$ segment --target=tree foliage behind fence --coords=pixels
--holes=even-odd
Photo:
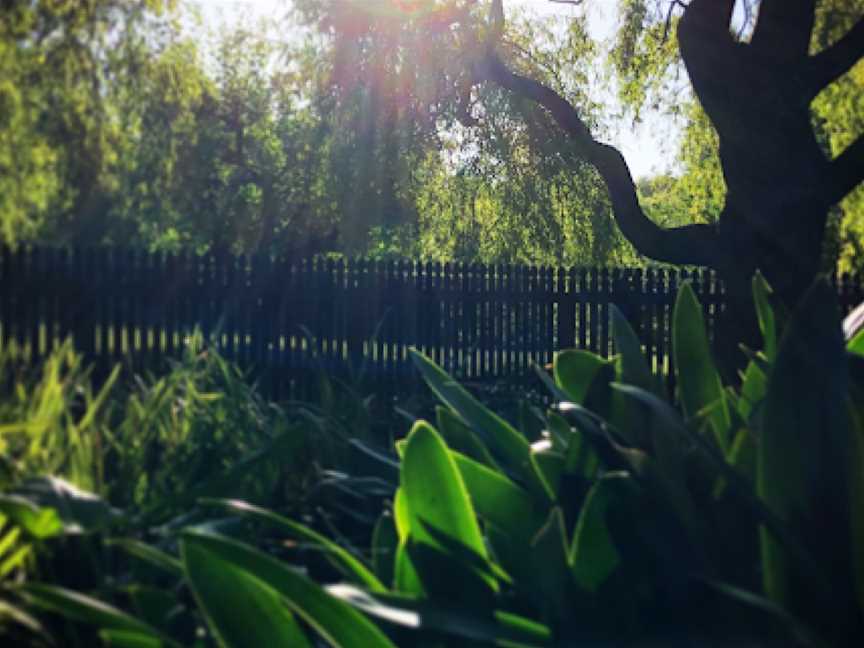
[[[323,369],[336,375],[352,367],[378,379],[402,381],[413,373],[407,360],[407,348],[417,347],[462,380],[523,376],[533,363],[548,364],[557,349],[578,347],[609,355],[613,352],[609,304],[615,304],[636,328],[656,373],[669,374],[671,309],[680,282],[691,280],[704,307],[710,331],[723,307],[723,288],[712,272],[669,269],[548,268],[428,263],[414,261],[374,262],[359,260],[248,258],[220,254],[171,256],[117,248],[73,249],[23,248],[0,251],[0,339],[4,347],[13,342],[40,357],[70,334],[79,349],[101,367],[121,360],[139,369],[181,352],[196,329],[226,357],[260,371],[276,394],[311,370]],[[835,283],[846,311],[863,298],[859,282],[843,276]]]

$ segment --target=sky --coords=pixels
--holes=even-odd
[[[636,179],[670,171],[673,167],[677,151],[677,130],[661,115],[646,111],[640,124],[633,124],[631,119],[625,118],[612,124],[608,143],[615,145],[621,150],[631,169],[633,175]],[[215,28],[221,21],[230,21],[236,16],[251,18],[272,16],[278,18],[285,14],[291,0],[190,0],[201,8],[204,21]],[[602,3],[596,2],[589,5],[589,24],[595,38],[608,39],[614,32],[614,14],[618,3],[613,0],[606,0]],[[544,0],[504,0],[505,11],[515,7],[522,7],[541,16],[560,16],[563,21],[572,13],[573,7]]]

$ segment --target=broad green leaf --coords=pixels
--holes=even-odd
[[[550,512],[548,518],[532,540],[528,555],[524,557],[530,568],[530,581],[526,584],[530,587],[531,595],[537,605],[544,613],[544,619],[547,615],[559,621],[571,611],[567,609],[567,587],[570,580],[568,552],[568,543],[563,514],[559,507],[554,507]]]
[[[385,511],[379,518],[373,531],[372,546],[372,563],[377,577],[381,583],[390,584],[394,583],[394,567],[399,541],[399,536],[395,524],[394,517]]]
[[[400,540],[405,540],[408,536],[410,532],[411,517],[408,506],[404,490],[398,487],[394,495],[393,509],[394,515],[394,521],[398,536]]]
[[[588,494],[578,519],[569,553],[569,563],[576,581],[584,589],[594,592],[607,580],[619,565],[621,559],[608,528],[606,520],[608,511],[614,506],[621,506],[625,498],[634,496],[635,489],[630,477],[622,473],[609,473],[596,482]]]
[[[55,509],[47,507],[40,507],[25,498],[15,495],[2,495],[0,499],[0,512],[34,539],[41,540],[57,536],[63,532],[64,528],[61,520]]]
[[[105,645],[116,648],[162,648],[164,644],[159,638],[144,634],[122,630],[101,630],[99,635]]]
[[[199,541],[201,536],[186,535],[181,542],[181,553],[186,574],[198,604],[220,645],[229,648],[287,645],[312,648],[310,643],[278,592],[270,585],[250,574],[246,566],[211,550],[207,544]]]
[[[408,544],[409,540],[407,538],[400,542],[397,548],[394,564],[394,590],[400,593],[408,595],[424,596],[426,591],[419,575],[411,559],[408,549]]]
[[[864,357],[864,327],[848,342],[846,349],[850,352]]]
[[[479,516],[508,534],[515,536],[531,537],[539,527],[537,516],[535,512],[535,502],[530,494],[504,475],[454,451],[453,455],[475,510]]]
[[[699,514],[688,487],[685,468],[685,456],[689,434],[677,411],[667,403],[651,393],[630,385],[613,384],[613,389],[640,409],[645,426],[652,440],[653,456],[641,455],[630,449],[624,453],[634,462],[634,472],[651,485],[658,495],[668,503],[685,529],[695,550],[701,550],[705,538],[704,517]]]
[[[487,409],[451,377],[433,362],[415,350],[410,349],[411,357],[426,382],[439,399],[452,409],[479,435],[484,439],[491,452],[503,461],[506,468],[525,481],[526,486],[538,495],[544,493],[551,498],[551,494],[546,491],[543,481],[537,473],[531,461],[530,452],[530,445],[527,439],[501,417]]]
[[[490,575],[488,554],[480,532],[478,522],[462,478],[451,453],[437,432],[425,421],[417,421],[408,436],[402,468],[400,490],[404,497],[398,505],[408,517],[408,535],[401,547],[400,558],[407,556],[426,594],[439,599],[462,600],[465,604],[488,607],[492,591],[497,591],[497,580]],[[412,574],[409,568],[401,577],[409,579],[400,583],[402,590],[417,586],[411,582]],[[397,564],[397,579],[401,568],[406,568]],[[478,564],[488,565],[478,569]]]
[[[690,418],[696,417],[699,412],[719,402],[719,406],[713,409],[708,420],[719,447],[726,453],[730,444],[730,428],[731,422],[719,374],[713,361],[707,336],[702,309],[689,283],[685,283],[679,291],[674,309],[672,339],[677,381],[682,406],[686,415]]]
[[[131,600],[137,617],[157,628],[164,628],[169,622],[169,618],[181,609],[182,604],[178,599],[176,591],[166,590],[136,583],[123,588]]]
[[[850,573],[848,519],[840,512],[848,510],[844,502],[848,496],[844,481],[851,445],[845,400],[847,376],[846,360],[834,292],[821,280],[808,291],[786,328],[769,381],[765,402],[759,444],[757,490],[765,505],[801,539],[807,538],[814,556],[831,556],[830,561],[822,561],[823,568],[832,567],[827,575],[833,592],[824,592],[774,535],[764,528],[761,532],[762,568],[765,593],[774,601],[800,615],[809,598],[842,595]],[[837,498],[829,521],[823,513],[830,498]],[[813,532],[818,519],[818,538]]]
[[[546,414],[547,432],[552,443],[552,447],[558,451],[566,454],[569,450],[573,433],[571,427],[564,418],[554,411],[549,410]]]
[[[414,543],[408,549],[413,551],[418,547],[423,551],[429,548],[433,549],[449,563],[457,562],[459,566],[491,582],[499,580],[512,585],[512,579],[506,571],[494,562],[478,554],[456,540],[432,527],[426,527],[426,530],[438,545],[433,547],[427,543]]]
[[[767,389],[767,378],[763,370],[755,362],[749,362],[742,378],[740,397],[738,401],[738,412],[742,419],[748,422],[755,409],[764,399]]]
[[[202,499],[203,504],[220,507],[280,530],[294,538],[306,541],[323,550],[328,559],[344,576],[373,591],[382,591],[387,589],[369,568],[349,552],[319,533],[303,525],[263,508],[238,500]]]
[[[549,447],[532,452],[532,460],[535,464],[539,473],[547,485],[550,492],[553,493],[554,499],[557,500],[559,495],[561,480],[565,470],[566,463],[565,456]]]
[[[39,508],[51,508],[56,511],[63,523],[64,531],[68,533],[98,531],[123,520],[122,513],[112,507],[104,500],[95,494],[82,490],[71,483],[55,476],[30,478],[16,488],[12,494],[30,501]]]
[[[641,348],[640,341],[624,315],[613,303],[610,307],[613,334],[617,350],[621,357],[622,371],[620,381],[627,384],[631,384],[659,395],[657,385]]]
[[[156,629],[120,610],[99,600],[77,592],[55,586],[36,583],[30,583],[22,586],[20,590],[27,600],[37,607],[57,613],[69,619],[103,629],[125,631],[148,636],[163,640]],[[169,645],[177,645],[172,642],[168,641]]]
[[[183,556],[190,549],[197,551],[208,561],[230,564],[241,573],[272,588],[287,601],[290,608],[335,648],[390,648],[394,645],[374,624],[350,606],[331,596],[319,586],[277,560],[253,548],[226,538],[198,531],[188,531],[183,534],[181,545]],[[280,645],[276,644],[257,644],[262,645]],[[286,642],[281,645],[292,645]]]
[[[598,372],[609,363],[599,356],[589,352],[580,350],[568,350],[556,354],[553,363],[553,372],[556,385],[576,404],[584,404],[592,384]]]
[[[761,273],[757,271],[752,280],[752,288],[759,326],[763,337],[764,345],[764,352],[769,362],[773,362],[776,356],[777,348],[777,336],[774,312],[770,302],[771,289]]]
[[[420,541],[435,543],[431,536],[425,533],[424,527],[432,527],[459,542],[485,559],[487,554],[474,511],[462,478],[451,453],[437,432],[425,421],[417,421],[409,434],[402,464],[401,485],[408,511],[410,534]]]
[[[141,541],[129,538],[113,539],[108,540],[107,544],[119,547],[131,555],[175,576],[181,577],[183,574],[183,569],[182,564],[179,559]]]
[[[436,419],[438,430],[450,448],[489,466],[494,469],[498,468],[497,464],[487,448],[473,430],[459,419],[449,408],[438,406],[436,410]]]
[[[416,595],[423,595],[425,591],[416,570],[411,562],[407,549],[407,545],[411,531],[411,516],[404,490],[400,488],[395,491],[393,505],[394,523],[399,541],[395,556],[393,569],[394,573],[394,589],[400,593]]]
[[[595,476],[598,466],[598,462],[596,454],[590,444],[585,440],[583,431],[573,428],[569,436],[566,450],[565,463],[565,472],[571,474],[575,474],[590,480]]]

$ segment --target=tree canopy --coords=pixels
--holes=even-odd
[[[0,38],[0,219],[3,241],[139,245],[163,250],[225,248],[251,253],[405,255],[476,261],[556,264],[629,263],[654,260],[723,266],[723,255],[750,269],[765,262],[762,239],[817,242],[845,269],[855,268],[864,228],[864,200],[854,172],[864,118],[857,44],[864,2],[838,0],[804,1],[797,54],[792,54],[791,22],[775,18],[772,0],[738,2],[717,1],[622,0],[617,3],[560,2],[561,16],[545,19],[524,11],[524,3],[471,0],[292,0],[286,21],[239,20],[202,43],[203,26],[190,29],[190,6],[181,0],[103,0],[74,4],[4,1]],[[811,206],[816,222],[806,232],[790,223],[808,219],[784,216],[753,225],[750,186],[774,186],[772,205],[758,205],[763,214],[803,208],[790,197],[796,187],[813,186],[814,171],[802,182],[765,158],[767,133],[794,111],[803,140],[835,171],[849,159],[848,193]],[[605,143],[622,109],[634,121],[655,110],[676,120],[682,131],[676,165],[666,174],[633,182],[623,158]],[[777,81],[833,60],[837,73],[805,92]],[[591,30],[588,10],[599,5],[615,14],[612,43],[600,41]],[[710,98],[721,74],[728,76],[722,95],[742,94],[733,106]],[[775,127],[775,145],[795,140]],[[776,265],[790,266],[787,248]],[[710,74],[700,77],[700,56]]]

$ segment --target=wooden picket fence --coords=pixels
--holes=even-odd
[[[614,351],[610,327],[610,304],[615,304],[635,327],[656,374],[669,375],[671,311],[680,282],[690,279],[703,305],[710,331],[723,307],[723,287],[712,272],[662,269],[528,267],[512,265],[446,264],[411,261],[375,262],[360,260],[248,258],[219,254],[153,254],[118,248],[61,249],[31,247],[0,250],[0,345],[16,344],[37,357],[48,353],[70,335],[87,358],[105,367],[119,360],[138,368],[182,352],[196,330],[225,357],[266,374],[274,391],[319,369],[335,374],[353,369],[382,380],[403,381],[414,375],[406,351],[415,346],[461,380],[525,376],[533,364],[549,364],[556,349],[579,347],[607,356]],[[841,302],[847,310],[864,298],[860,283],[845,276],[836,281]]]

